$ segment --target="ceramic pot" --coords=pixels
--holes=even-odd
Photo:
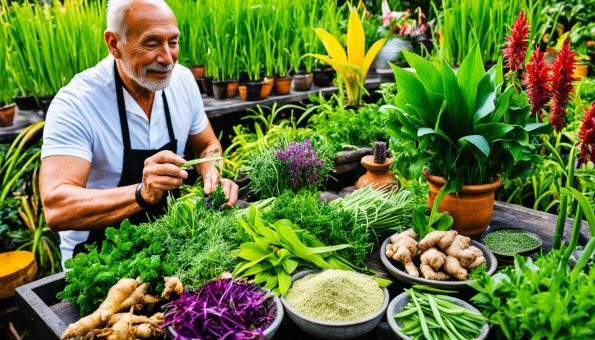
[[[16,104],[12,103],[12,104],[0,106],[0,127],[7,127],[13,125],[14,121],[14,118],[16,110]]]
[[[314,69],[313,72],[313,84],[319,87],[327,87],[331,85],[335,76],[335,71],[331,68],[327,68],[323,69]]]
[[[250,81],[245,83],[246,89],[246,100],[249,101],[256,101],[260,99],[261,89],[262,89],[262,85],[260,81]]]
[[[216,100],[223,100],[227,98],[227,82],[225,81],[213,81],[212,85],[213,87],[213,95]]]
[[[411,51],[413,50],[413,46],[411,42],[407,40],[400,38],[396,37],[388,40],[386,42],[382,48],[379,52],[375,60],[376,62],[375,70],[391,69],[388,62],[394,63],[398,63],[403,60],[403,50]]]
[[[18,96],[14,98],[13,97],[13,102],[16,104],[20,111],[37,111],[39,110],[39,106],[37,102],[33,96]]]
[[[54,95],[49,95],[51,96],[43,96],[39,97],[40,104],[41,110],[42,110],[44,119],[45,119],[48,110],[51,103],[54,98]]]
[[[583,79],[587,78],[588,74],[588,64],[577,64],[576,63],[575,68],[573,71],[573,75],[578,79]]]
[[[292,79],[291,77],[277,77],[275,81],[274,88],[274,90],[277,95],[285,95],[289,94],[291,89]]]
[[[0,253],[0,263],[2,263],[2,273],[0,273],[0,299],[5,299],[14,296],[16,288],[32,281],[37,271],[37,267],[34,255],[28,251],[12,251],[8,252]]]
[[[239,82],[238,81],[234,79],[229,79],[231,80],[227,80],[227,98],[232,98],[236,96],[238,91]]]
[[[205,65],[195,65],[190,68],[193,75],[195,79],[200,78],[204,78],[206,69]]]
[[[213,94],[213,89],[212,84],[213,78],[211,77],[206,77],[202,78],[199,78],[196,80],[200,83],[199,88],[200,86],[203,91],[200,92],[203,93],[211,97],[215,94]]]
[[[305,73],[301,74],[297,74],[293,76],[293,78],[294,90],[302,92],[310,90],[312,83],[313,77],[312,73]]]
[[[491,219],[494,206],[494,192],[503,184],[499,175],[493,183],[478,185],[464,185],[462,190],[455,194],[448,194],[442,201],[439,206],[438,212],[448,211],[453,218],[453,229],[466,236],[480,236],[486,229]],[[430,175],[426,170],[423,174],[427,181],[430,187],[430,193],[428,197],[428,204],[430,208],[433,206],[434,200],[439,190],[447,181],[442,177]]]
[[[262,84],[261,89],[260,95],[260,99],[267,99],[270,94],[273,87],[274,82],[274,78],[269,77],[265,77],[261,84]]]
[[[374,155],[366,155],[361,159],[361,163],[368,171],[358,179],[355,188],[358,189],[365,186],[372,185],[373,189],[390,188],[390,190],[397,190],[399,186],[397,181],[393,174],[389,170],[390,166],[393,162],[393,158],[387,158],[383,164],[374,163]]]

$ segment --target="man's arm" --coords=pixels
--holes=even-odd
[[[55,231],[68,230],[85,230],[96,229],[115,224],[137,212],[143,210],[136,202],[135,195],[136,185],[131,185],[109,189],[87,189],[86,185],[91,167],[90,163],[84,159],[72,156],[49,156],[42,160],[40,172],[40,192],[46,220],[49,226]],[[154,204],[158,202],[165,191],[178,187],[187,176],[187,173],[177,167],[186,160],[168,151],[163,151],[147,159],[143,172],[143,188],[140,195],[149,203]]]
[[[195,156],[201,158],[213,157],[217,156],[222,157],[222,147],[217,138],[209,122],[202,132],[189,136],[188,142]],[[209,194],[216,189],[220,179],[220,171],[214,166],[214,162],[206,162],[198,165],[198,170],[203,179],[205,193]],[[232,181],[228,179],[221,179],[221,185],[226,197],[228,201],[226,205],[233,206],[237,201],[239,190],[238,186]],[[217,165],[221,170],[223,166],[223,161],[219,161]]]

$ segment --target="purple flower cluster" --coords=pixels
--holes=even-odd
[[[309,139],[307,139],[302,142],[298,143],[291,141],[284,149],[277,152],[275,157],[286,164],[292,179],[293,184],[297,188],[305,186],[307,187],[318,183],[323,178],[321,172],[324,168],[326,160],[318,158],[318,154],[313,148]]]

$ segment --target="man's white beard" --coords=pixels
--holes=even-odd
[[[171,73],[167,78],[159,80],[153,80],[148,78],[147,75],[148,71],[168,72],[173,70],[175,64],[166,65],[156,62],[150,64],[143,67],[142,71],[139,73],[132,69],[124,58],[121,59],[123,68],[127,75],[140,85],[152,91],[156,91],[163,90],[169,86],[171,79]]]

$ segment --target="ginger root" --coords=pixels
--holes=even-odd
[[[474,261],[467,266],[466,268],[470,270],[478,267],[482,264],[487,263],[482,251],[478,248],[474,246],[470,246],[469,249],[474,252],[473,253],[475,257]]]
[[[446,273],[450,274],[458,280],[466,280],[468,276],[468,273],[466,269],[462,267],[458,259],[455,257],[451,255],[447,255],[444,267]]]
[[[444,250],[451,244],[457,235],[457,231],[452,230],[448,231],[433,231],[427,234],[419,243],[419,249],[424,250],[437,245],[440,248]]]
[[[409,274],[416,277],[421,276],[417,268],[413,262],[413,258],[417,253],[418,251],[416,239],[417,235],[413,229],[409,229],[401,233],[393,235],[391,239],[392,244],[389,244],[390,248],[387,245],[386,254],[393,259],[402,263]]]
[[[174,294],[180,297],[183,293],[183,286],[180,280],[176,277],[166,277],[165,280],[165,287],[163,293],[161,294],[161,298],[164,299],[170,299],[171,295]]]

